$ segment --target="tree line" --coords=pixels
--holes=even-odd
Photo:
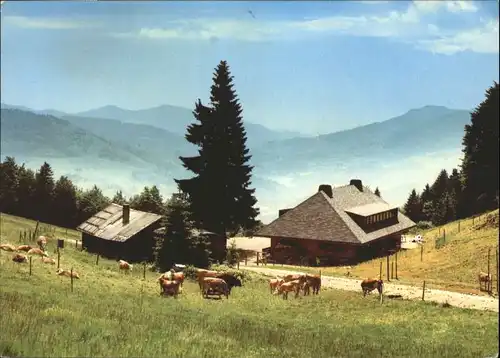
[[[487,89],[484,101],[479,104],[471,114],[471,120],[470,124],[465,125],[462,146],[463,157],[459,169],[455,168],[450,175],[444,168],[440,172],[432,185],[427,184],[420,193],[413,188],[404,206],[404,213],[415,222],[428,222],[433,225],[442,225],[448,222],[480,214],[498,208],[499,204],[499,112],[499,84],[494,81],[494,85]]]

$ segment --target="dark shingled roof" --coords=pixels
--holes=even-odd
[[[154,223],[161,219],[161,216],[156,214],[130,209],[130,219],[128,224],[124,225],[122,221],[123,213],[123,206],[113,203],[78,226],[77,230],[90,235],[103,239],[123,242]]]
[[[398,211],[398,223],[372,232],[367,233],[355,223],[353,219],[347,214],[346,210],[363,207],[369,204],[380,204],[378,205],[370,205],[369,208],[380,207],[383,211],[393,207],[372,192],[367,187],[363,187],[363,192],[359,191],[354,185],[347,185],[332,189],[332,199],[321,191],[316,193],[257,232],[256,236],[273,237],[280,237],[317,240],[350,243],[363,244],[385,236],[415,227],[415,223]]]

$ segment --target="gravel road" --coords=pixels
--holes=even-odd
[[[425,300],[440,303],[447,303],[455,307],[492,311],[499,312],[499,299],[491,297],[473,295],[434,289],[425,289]],[[384,283],[384,295],[400,295],[404,299],[421,299],[422,295],[422,287],[388,283]],[[362,294],[360,285],[362,280],[338,277],[326,276],[322,276],[322,286],[337,289],[352,291],[356,291]],[[290,274],[303,274],[303,272],[295,271],[269,269],[264,267],[258,267],[246,266],[241,269],[257,272],[267,276],[275,277]]]

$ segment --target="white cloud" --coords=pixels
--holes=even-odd
[[[89,27],[96,25],[88,22],[78,21],[73,19],[55,18],[41,18],[18,16],[3,16],[1,21],[5,24],[21,28],[32,29],[64,30],[71,29],[75,29]]]

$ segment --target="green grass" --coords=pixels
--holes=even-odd
[[[288,301],[270,295],[266,283],[253,275],[241,288],[234,288],[229,300],[203,300],[195,283],[186,282],[183,293],[176,299],[159,297],[159,289],[155,280],[159,274],[146,271],[146,280],[142,279],[142,269],[138,267],[129,275],[119,274],[116,262],[102,259],[96,267],[94,256],[67,246],[61,257],[61,268],[74,268],[82,278],[75,281],[72,293],[69,279],[55,276],[55,266],[43,266],[38,259],[33,259],[32,276],[27,265],[14,264],[10,259],[12,254],[2,252],[0,256],[0,328],[0,355],[31,357],[89,356],[111,357],[296,357],[485,357],[498,351],[498,315],[494,313],[443,307],[423,302],[387,300],[381,306],[375,294],[363,299],[361,293],[325,290],[317,297],[290,297]],[[3,242],[11,242],[18,239],[18,225],[32,225],[17,218],[1,215]]]
[[[490,271],[493,277],[493,291],[496,292],[496,263],[495,252],[498,247],[498,237],[499,233],[498,222],[499,209],[474,219],[470,218],[460,221],[460,232],[458,221],[428,230],[422,232],[425,242],[421,261],[420,248],[399,252],[398,257],[398,283],[414,285],[422,285],[424,279],[428,288],[434,288],[467,293],[480,294],[477,276],[480,271],[488,272],[488,249],[491,248],[490,257]],[[316,273],[321,269],[322,275],[343,276],[349,271],[354,278],[378,277],[380,270],[380,262],[383,261],[382,270],[383,279],[387,279],[386,259],[371,260],[349,268],[343,267],[308,267],[267,264],[267,268],[294,270]],[[390,257],[390,263],[395,260],[394,255]],[[436,240],[442,244],[436,247]],[[443,240],[444,231],[447,239]]]

